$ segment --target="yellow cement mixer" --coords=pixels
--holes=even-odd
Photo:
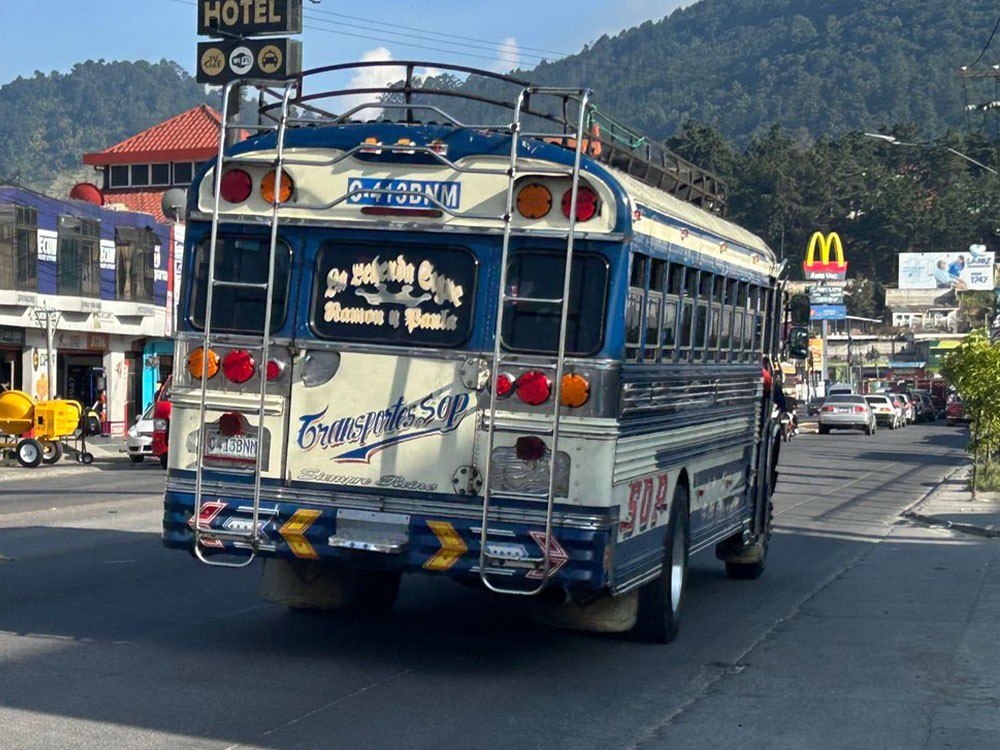
[[[82,405],[78,402],[70,400],[52,400],[36,404],[29,394],[21,391],[10,390],[0,393],[0,449],[5,455],[15,458],[23,467],[36,467],[41,463],[54,464],[63,457],[66,439],[76,439],[78,434],[83,441],[83,431],[81,427]],[[79,462],[87,464],[93,462],[93,455],[86,451],[84,442],[81,449],[71,448]],[[26,433],[33,432],[33,437],[23,437]]]

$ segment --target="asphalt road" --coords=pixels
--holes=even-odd
[[[949,533],[912,527],[898,516],[962,462],[963,429],[934,424],[866,437],[851,433],[799,437],[786,447],[776,503],[777,530],[767,572],[759,582],[729,581],[710,553],[695,557],[681,635],[670,647],[548,629],[530,621],[525,605],[439,580],[408,576],[394,616],[376,623],[330,614],[298,614],[256,599],[256,569],[212,569],[158,543],[162,472],[152,464],[83,467],[0,482],[0,580],[0,748],[673,748],[926,748],[1000,745],[999,720],[972,721],[967,714],[1000,714],[987,662],[955,662],[961,648],[974,649],[984,605],[1000,612],[1000,585],[984,590],[983,576],[1000,567],[996,540],[958,540]],[[962,681],[946,699],[941,682]]]

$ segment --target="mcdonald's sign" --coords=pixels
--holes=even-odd
[[[834,231],[824,236],[822,232],[818,231],[813,233],[809,243],[805,260],[803,266],[806,280],[845,280],[847,268],[840,236]],[[836,261],[830,262],[831,250],[835,251]],[[818,247],[820,254],[820,262],[816,261],[815,254]]]

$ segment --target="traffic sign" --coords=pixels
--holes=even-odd
[[[287,38],[266,39],[232,39],[203,42],[197,44],[198,63],[196,77],[196,82],[214,85],[222,85],[232,80],[242,78],[272,80],[284,80],[300,73],[302,69],[301,42]]]

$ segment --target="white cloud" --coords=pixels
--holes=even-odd
[[[344,88],[355,89],[373,88],[383,89],[405,78],[406,74],[406,66],[384,65],[359,69]],[[341,114],[361,105],[377,102],[379,94],[354,94],[337,97],[336,110]],[[384,47],[379,47],[363,53],[360,62],[390,62],[394,60],[392,52]],[[351,116],[363,120],[374,120],[380,117],[384,110],[379,107],[368,106]],[[414,74],[424,78],[440,74],[441,70],[431,69],[417,69]]]
[[[499,45],[500,49],[495,63],[495,67],[498,72],[505,73],[520,66],[520,48],[516,39],[512,37],[507,37]]]

